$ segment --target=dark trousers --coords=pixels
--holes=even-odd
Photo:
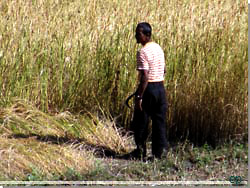
[[[148,135],[148,131],[149,117],[151,118],[152,122],[152,154],[155,156],[161,156],[163,149],[167,147],[166,132],[166,119],[167,103],[164,85],[163,82],[152,82],[154,83],[149,82],[147,87],[144,93],[142,101],[142,105],[143,111],[137,110],[135,109],[133,118],[132,123],[132,128],[134,132],[134,136],[137,147],[143,148],[143,149],[146,154],[146,143]]]

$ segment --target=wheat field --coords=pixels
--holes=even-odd
[[[1,0],[0,5],[0,148],[1,163],[0,180],[33,180],[52,179],[63,180],[79,178],[78,173],[84,173],[93,169],[95,151],[89,149],[87,145],[104,148],[120,153],[127,153],[131,147],[131,137],[124,133],[124,129],[128,131],[133,112],[124,105],[124,100],[137,88],[136,53],[140,47],[135,40],[135,28],[138,22],[147,21],[153,26],[153,40],[160,44],[165,53],[167,71],[164,83],[167,91],[168,106],[167,123],[167,136],[169,140],[188,140],[196,144],[208,143],[214,145],[234,139],[247,143],[248,79],[247,73],[248,47],[247,36],[248,26],[247,3],[240,0],[207,0],[203,1],[193,0],[174,1],[170,0],[129,0],[125,1],[117,0],[19,0],[13,1]]]
[[[188,138],[197,143],[209,142],[213,144],[234,138],[246,140],[247,136],[247,51],[248,47],[247,40],[247,3],[239,0],[203,1],[194,0],[172,1],[159,0],[149,1],[144,0],[136,1],[104,0],[77,0],[71,1],[49,0],[10,1],[2,0],[0,4],[0,103],[2,108],[7,108],[15,104],[15,100],[26,100],[44,113],[55,114],[68,111],[74,114],[84,114],[90,112],[101,118],[111,117],[115,119],[117,126],[128,130],[133,111],[124,106],[125,98],[134,91],[137,85],[137,77],[135,55],[140,46],[135,43],[134,32],[137,22],[146,21],[152,25],[153,31],[153,40],[161,45],[165,53],[167,71],[165,81],[169,105],[167,119],[167,134],[169,139],[182,138]]]

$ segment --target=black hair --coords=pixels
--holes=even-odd
[[[142,28],[143,29],[142,32],[143,34],[149,37],[151,37],[152,29],[151,25],[149,23],[145,22],[142,22],[138,24],[137,27],[138,28]]]

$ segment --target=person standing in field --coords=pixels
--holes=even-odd
[[[151,35],[152,29],[149,23],[145,22],[137,24],[136,30],[136,34],[135,36],[137,43],[142,45],[142,47],[137,53],[137,70],[139,73],[139,84],[135,96],[135,105],[134,116],[131,124],[134,134],[135,141],[137,148],[129,154],[130,158],[141,159],[145,159],[146,155],[146,142],[148,135],[148,130],[149,116],[152,120],[152,153],[154,158],[161,158],[164,151],[167,147],[166,132],[166,119],[167,103],[164,85],[165,63],[164,53],[161,47],[156,43],[151,40]]]

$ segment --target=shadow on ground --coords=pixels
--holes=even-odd
[[[45,142],[51,144],[61,145],[65,144],[74,145],[82,143],[85,145],[87,150],[91,150],[94,151],[94,155],[97,157],[105,157],[116,158],[120,158],[120,154],[117,153],[109,148],[102,146],[92,144],[87,141],[83,139],[74,139],[67,137],[60,137],[52,135],[46,135],[44,136],[36,134],[14,134],[8,137],[16,139],[21,138],[27,138],[25,139],[31,138],[35,138],[37,141],[41,142]]]

